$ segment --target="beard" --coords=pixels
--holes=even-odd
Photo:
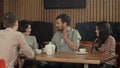
[[[64,30],[62,29],[57,28],[57,32],[58,31],[62,32]]]
[[[57,30],[63,32],[64,28],[63,25],[61,28],[57,27]]]

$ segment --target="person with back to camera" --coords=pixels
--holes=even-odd
[[[20,22],[19,20],[19,24],[18,31],[22,32],[27,42],[31,48],[35,51],[37,48],[38,50],[38,44],[35,36],[32,36],[30,35],[31,31],[31,25],[29,21],[25,20],[21,20]],[[30,60],[25,60],[25,63],[24,61],[23,66],[24,68],[29,67],[29,68],[33,66],[31,65],[34,65],[34,61]]]
[[[116,42],[114,38],[111,34],[111,32],[112,32],[110,28],[110,24],[107,22],[99,22],[98,24],[97,22],[95,33],[96,31],[97,39],[96,38],[95,42],[92,48],[92,53],[96,53],[109,54],[115,55],[115,50]],[[114,59],[105,63],[105,68],[115,68],[116,60]]]
[[[31,48],[27,43],[22,33],[21,33],[17,31],[18,27],[18,20],[15,14],[11,12],[7,12],[3,17],[3,24],[5,28],[6,29],[0,30],[0,53],[1,51],[0,56],[0,58],[3,58],[4,59],[6,64],[6,68],[14,68],[14,63],[17,57],[19,52],[18,49],[18,47],[23,54],[24,55],[29,58],[33,59],[35,55],[33,50]]]

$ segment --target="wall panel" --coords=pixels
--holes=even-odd
[[[2,27],[2,23],[3,11],[3,0],[0,0],[0,30]]]
[[[55,17],[60,14],[63,13],[65,13],[69,15],[70,17],[71,15],[71,24],[74,28],[76,22],[81,22],[98,21],[107,21],[116,22],[120,21],[120,0],[86,0],[86,8],[80,9],[44,9],[44,5],[43,1],[45,0],[4,0],[4,13],[10,11],[12,11],[16,13],[19,19],[19,20],[24,19],[25,19],[33,21],[42,21],[51,22],[55,23]]]

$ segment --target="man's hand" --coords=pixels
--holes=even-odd
[[[67,30],[63,30],[63,33],[61,35],[62,37],[68,45],[72,50],[77,51],[78,50],[78,46],[77,48],[76,44],[72,43],[74,42],[72,41],[68,38],[68,35]]]
[[[66,39],[68,34],[67,31],[68,30],[63,30],[63,33],[61,35],[64,40]]]

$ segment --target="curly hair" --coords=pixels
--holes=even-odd
[[[30,22],[26,20],[22,20],[20,21],[19,22],[18,31],[23,32],[21,33],[26,32],[27,27],[30,25]]]

